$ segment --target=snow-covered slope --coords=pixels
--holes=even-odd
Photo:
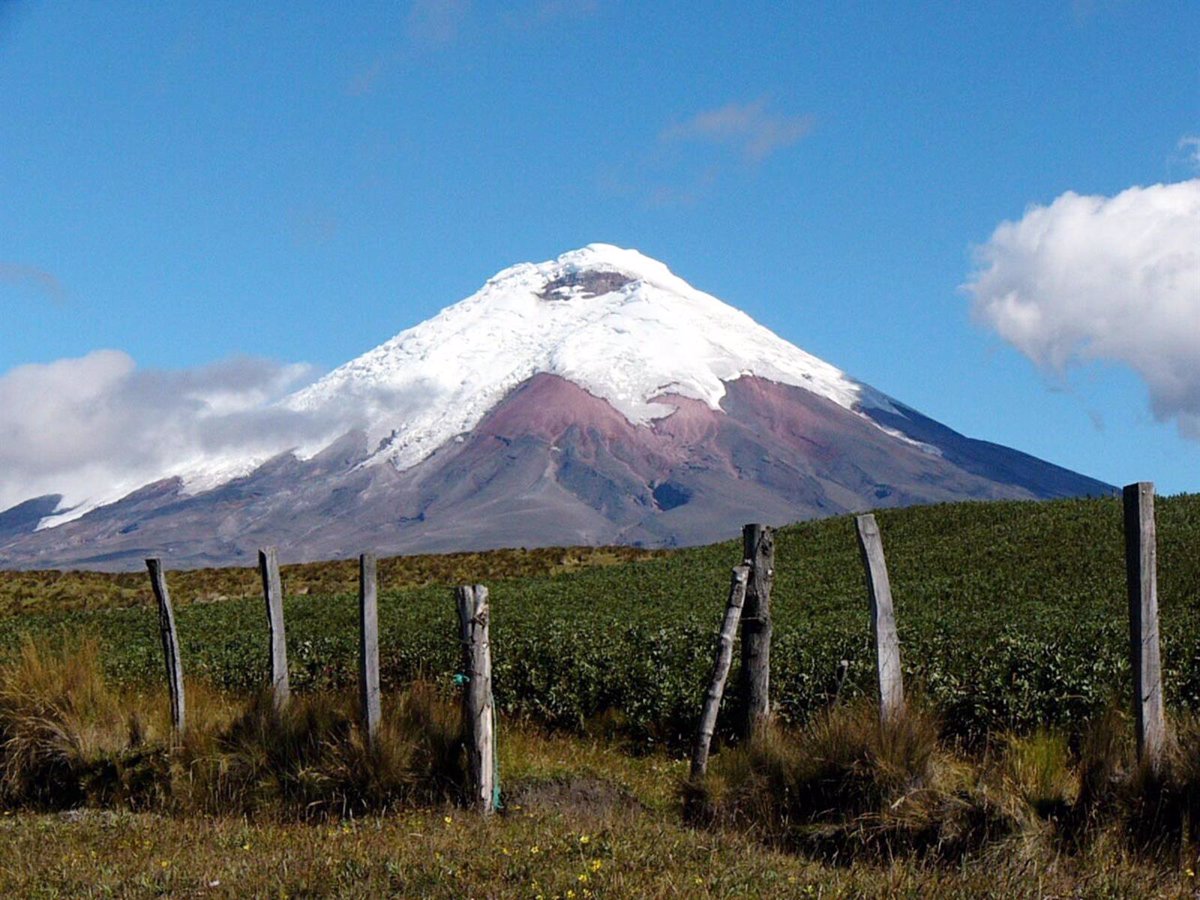
[[[591,244],[544,263],[516,265],[497,274],[475,294],[347,364],[285,401],[291,409],[316,411],[350,401],[365,405],[371,443],[400,470],[410,468],[457,435],[470,431],[507,393],[539,372],[561,376],[611,404],[633,424],[644,424],[671,414],[676,407],[657,399],[668,393],[702,401],[715,411],[725,393],[725,383],[748,374],[809,390],[850,410],[869,408],[897,411],[885,396],[849,378],[842,371],[788,343],[740,311],[689,285],[663,264],[639,253],[605,244]]]

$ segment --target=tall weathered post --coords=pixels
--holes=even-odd
[[[898,720],[904,715],[905,709],[899,646],[889,580],[879,528],[873,515],[867,514],[856,517],[858,540],[865,571],[870,604],[872,631],[876,646],[881,722],[885,724]]]
[[[381,716],[381,705],[379,671],[379,651],[377,601],[377,572],[376,559],[373,554],[362,554],[360,558],[360,673],[360,696],[362,725],[369,744],[373,747],[377,739]]]
[[[271,683],[275,709],[280,710],[287,704],[290,694],[281,586],[277,550],[274,546],[259,550],[259,562],[269,627],[269,650]]]
[[[774,576],[774,537],[772,528],[758,524],[746,524],[743,529],[743,559],[750,569],[742,617],[742,631],[740,685],[742,712],[741,732],[743,737],[748,737],[770,720],[770,653],[772,629],[770,610],[770,599]]]
[[[463,716],[468,763],[468,804],[486,815],[494,812],[498,805],[497,789],[494,708],[492,686],[489,626],[490,611],[487,588],[481,585],[459,587],[456,591],[464,669]]]
[[[1133,681],[1133,708],[1138,757],[1155,774],[1161,772],[1166,746],[1166,731],[1162,687],[1157,596],[1156,535],[1153,482],[1139,482],[1123,487],[1124,526],[1130,629],[1130,650]]]
[[[185,698],[178,638],[173,611],[160,558],[147,558],[146,563],[158,609],[160,636],[164,657],[169,690],[173,737],[177,740],[183,735],[185,727]]]
[[[749,567],[744,564],[733,568],[731,586],[725,614],[718,638],[713,670],[701,715],[691,763],[691,777],[696,780],[706,773],[711,744],[727,677],[731,666],[733,646],[744,604],[749,576]]]

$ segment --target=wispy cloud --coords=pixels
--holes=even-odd
[[[37,495],[61,492],[72,503],[103,495],[112,499],[156,479],[224,459],[262,459],[295,447],[316,447],[360,424],[361,409],[298,411],[276,402],[294,387],[312,379],[311,367],[252,358],[236,358],[186,370],[140,369],[124,351],[99,350],[80,357],[17,367],[0,375],[0,510]]]
[[[1200,440],[1200,178],[1181,182],[1131,188],[1113,197],[1063,194],[1047,206],[1032,206],[1019,221],[1003,222],[976,252],[978,267],[965,287],[973,297],[975,316],[1036,363],[1059,374],[1078,364],[1101,360],[1127,366],[1139,375],[1149,390],[1152,409],[1158,420],[1174,420],[1183,435]]]
[[[660,129],[657,140],[642,145],[625,160],[611,164],[598,178],[597,187],[604,195],[636,197],[648,209],[691,207],[699,204],[719,190],[722,183],[731,177],[753,178],[762,161],[800,142],[813,129],[813,116],[781,114],[771,110],[766,98],[744,103],[735,102],[705,110]]]
[[[327,244],[336,237],[338,229],[338,220],[335,214],[327,208],[313,205],[291,207],[285,215],[286,229],[296,247],[312,247]]]
[[[1076,26],[1083,27],[1095,19],[1112,11],[1122,5],[1126,0],[1070,0],[1070,8],[1073,20]]]
[[[678,171],[665,171],[656,166],[644,163],[640,165],[611,166],[601,170],[596,179],[596,190],[604,196],[638,204],[649,210],[657,210],[694,207],[702,203],[712,192],[718,182],[718,167],[709,165],[698,170]]]
[[[789,115],[770,112],[765,98],[747,103],[733,103],[700,112],[681,122],[670,125],[660,133],[660,140],[667,143],[697,141],[730,146],[739,152],[748,160],[757,162],[799,142],[813,129],[814,121],[811,115]]]
[[[346,93],[351,96],[358,97],[370,94],[374,89],[384,69],[384,62],[383,58],[377,58],[371,64],[355,74],[346,87]]]
[[[407,23],[407,31],[409,39],[416,44],[426,46],[444,46],[454,42],[472,10],[470,0],[415,0],[411,7]]]
[[[65,287],[55,275],[47,271],[32,266],[14,263],[0,262],[0,283],[36,293],[57,304],[65,302],[67,294]]]
[[[711,191],[717,183],[718,171],[715,166],[709,166],[691,175],[687,180],[674,184],[659,184],[650,188],[647,198],[647,205],[652,208],[693,207],[700,203]]]
[[[540,2],[511,7],[504,17],[509,24],[518,28],[529,29],[551,24],[586,18],[594,15],[598,12],[600,5],[596,0],[540,0]]]
[[[1185,162],[1198,172],[1200,172],[1200,136],[1189,136],[1182,137],[1178,143],[1177,148],[1184,156]]]

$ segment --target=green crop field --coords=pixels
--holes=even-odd
[[[1128,689],[1127,628],[1120,501],[1114,498],[1036,503],[959,504],[882,512],[878,515],[892,580],[905,674],[941,714],[945,733],[971,744],[998,730],[1027,731],[1041,725],[1069,727],[1095,716]],[[415,575],[398,561],[381,565],[381,666],[385,689],[423,678],[448,685],[459,663],[452,583],[484,582],[492,588],[496,701],[503,712],[575,731],[600,722],[643,744],[679,746],[690,736],[711,662],[713,642],[740,543],[732,542],[664,554],[556,551],[459,555],[453,565],[429,563]],[[850,517],[783,527],[777,540],[772,689],[782,721],[800,722],[832,702],[840,659],[850,662],[843,697],[873,690],[873,668],[863,575]],[[94,596],[83,579],[59,601],[29,593],[28,585],[43,574],[9,573],[27,592],[0,621],[0,654],[13,651],[21,635],[93,634],[99,638],[108,675],[125,683],[161,680],[162,663],[148,579],[143,576],[93,576]],[[250,690],[265,679],[265,618],[252,571],[169,575],[176,602],[185,674],[223,689]],[[351,565],[284,569],[288,647],[293,685],[301,691],[353,685],[358,637]],[[1158,499],[1159,565],[1165,683],[1169,706],[1200,709],[1200,496],[1181,496]]]

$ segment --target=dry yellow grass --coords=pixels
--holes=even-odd
[[[631,547],[507,549],[483,552],[392,557],[379,560],[379,582],[384,589],[460,583],[486,571],[493,580],[550,575],[591,567],[613,565],[671,554],[664,550],[652,551]],[[11,615],[26,611],[122,608],[153,601],[148,580],[144,572],[112,573],[81,571],[40,570],[36,571],[0,571],[0,615]],[[262,591],[258,571],[251,567],[170,571],[172,598],[177,605],[257,595]],[[349,593],[357,590],[358,569],[356,559],[283,565],[281,573],[288,595]]]

